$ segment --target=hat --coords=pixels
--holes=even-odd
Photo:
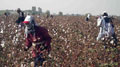
[[[30,23],[32,21],[32,17],[29,15],[28,15],[23,22],[24,23]]]
[[[28,21],[23,21],[23,23],[28,24],[30,22]]]
[[[105,10],[103,13],[103,16],[108,16],[108,14]]]

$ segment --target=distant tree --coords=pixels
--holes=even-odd
[[[32,11],[36,11],[36,7],[34,6],[32,6]]]
[[[32,13],[33,15],[37,14],[36,7],[34,6],[32,6]]]
[[[76,16],[73,14],[71,14],[71,16]]]
[[[63,16],[63,12],[59,12],[59,16]]]
[[[45,13],[46,17],[48,18],[50,15],[50,11],[48,9]]]
[[[8,15],[10,15],[10,11],[8,10],[7,9],[5,13]]]
[[[42,12],[42,10],[39,6],[38,8],[38,14],[41,14]]]
[[[32,14],[32,10],[26,10],[24,11],[26,15],[28,14]]]

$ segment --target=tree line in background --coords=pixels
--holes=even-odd
[[[37,6],[32,6],[32,9],[28,10],[24,10],[20,9],[26,14],[39,15],[45,15],[46,16],[55,15],[63,16],[64,15],[63,12],[60,11],[56,14],[57,13],[52,14],[51,15],[50,10],[46,10],[46,12],[44,12],[43,13],[42,8],[38,7],[38,11],[36,7]],[[17,14],[16,10],[18,9],[14,10],[10,10],[6,9],[8,10],[0,10],[0,15],[3,15],[4,13],[11,14]],[[75,16],[80,16],[80,14],[64,14],[68,16],[70,15]]]

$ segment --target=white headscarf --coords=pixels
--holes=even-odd
[[[25,22],[25,34],[27,38],[28,36],[29,33],[34,34],[35,34],[35,29],[34,28],[36,24],[35,23],[34,17],[29,15],[27,15],[24,21],[28,21],[30,23],[26,24]]]

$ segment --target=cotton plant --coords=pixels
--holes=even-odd
[[[14,36],[12,42],[15,46],[18,42],[18,37]]]
[[[4,40],[0,42],[2,43],[0,44],[4,49],[5,45],[5,41]]]
[[[11,27],[11,24],[9,24],[8,27]]]
[[[1,21],[2,24],[4,24],[4,21]]]
[[[3,33],[3,29],[2,27],[0,33]]]

